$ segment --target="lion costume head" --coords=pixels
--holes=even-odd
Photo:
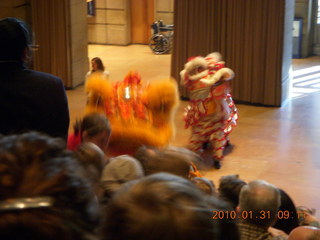
[[[109,144],[110,153],[116,155],[125,153],[128,154],[133,153],[139,147],[143,145],[158,147],[162,147],[168,144],[174,135],[173,117],[178,105],[178,98],[177,83],[173,80],[169,80],[155,81],[146,83],[142,82],[140,75],[136,72],[129,72],[123,81],[112,83],[98,75],[93,75],[89,77],[86,83],[85,88],[88,98],[85,113],[96,112],[105,113],[111,124],[112,132]]]

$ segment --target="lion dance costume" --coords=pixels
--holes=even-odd
[[[181,84],[184,85],[189,92],[190,100],[190,105],[186,108],[185,119],[185,128],[192,127],[192,132],[189,144],[189,148],[196,152],[201,152],[209,145],[212,149],[212,156],[214,165],[217,169],[221,167],[220,161],[224,158],[223,152],[225,147],[229,142],[228,136],[236,124],[238,116],[236,107],[231,97],[229,81],[234,77],[234,73],[230,68],[226,68],[224,63],[221,59],[221,55],[216,52],[204,57],[199,56],[189,59],[184,68],[180,73],[181,77]]]
[[[174,130],[173,117],[178,105],[178,94],[176,81],[172,80],[153,81],[149,83],[143,83],[140,76],[137,72],[129,72],[123,81],[113,83],[99,75],[94,75],[90,76],[86,83],[85,88],[87,95],[86,113],[95,112],[105,113],[111,124],[112,131],[108,149],[111,155],[128,154],[132,154],[142,145],[157,147],[162,147],[166,146],[174,135]]]

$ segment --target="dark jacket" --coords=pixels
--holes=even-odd
[[[0,122],[0,134],[7,134],[20,133],[31,130],[42,132],[54,137],[61,137],[66,140],[68,132],[69,122],[69,112],[67,99],[64,87],[61,79],[51,74],[30,70],[24,67],[22,63],[14,62],[0,62],[0,109],[1,113]]]

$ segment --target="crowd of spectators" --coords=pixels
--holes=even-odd
[[[308,216],[308,209],[297,208],[288,194],[283,190],[263,180],[255,180],[247,183],[237,175],[222,176],[217,186],[207,177],[190,175],[194,165],[200,161],[199,156],[182,147],[150,148],[142,146],[134,156],[122,155],[108,159],[103,151],[95,144],[89,141],[82,143],[74,150],[67,150],[63,138],[55,138],[39,132],[31,131],[22,134],[0,136],[0,239],[38,240],[43,239],[123,240],[130,239],[149,239],[154,240],[187,239],[242,239],[319,239],[319,223],[315,218],[308,224],[301,220],[302,211]]]

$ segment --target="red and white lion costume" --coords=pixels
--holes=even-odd
[[[186,108],[185,121],[185,128],[192,127],[192,132],[189,144],[189,148],[196,152],[200,152],[210,145],[212,148],[212,157],[214,161],[214,165],[217,169],[221,167],[220,162],[224,157],[223,153],[225,146],[229,143],[228,135],[236,124],[238,116],[236,108],[230,93],[230,86],[229,81],[234,77],[234,73],[230,68],[226,68],[224,63],[221,59],[221,55],[215,52],[203,57],[200,56],[189,59],[184,68],[180,73],[181,79],[181,83],[189,91],[190,105]]]

